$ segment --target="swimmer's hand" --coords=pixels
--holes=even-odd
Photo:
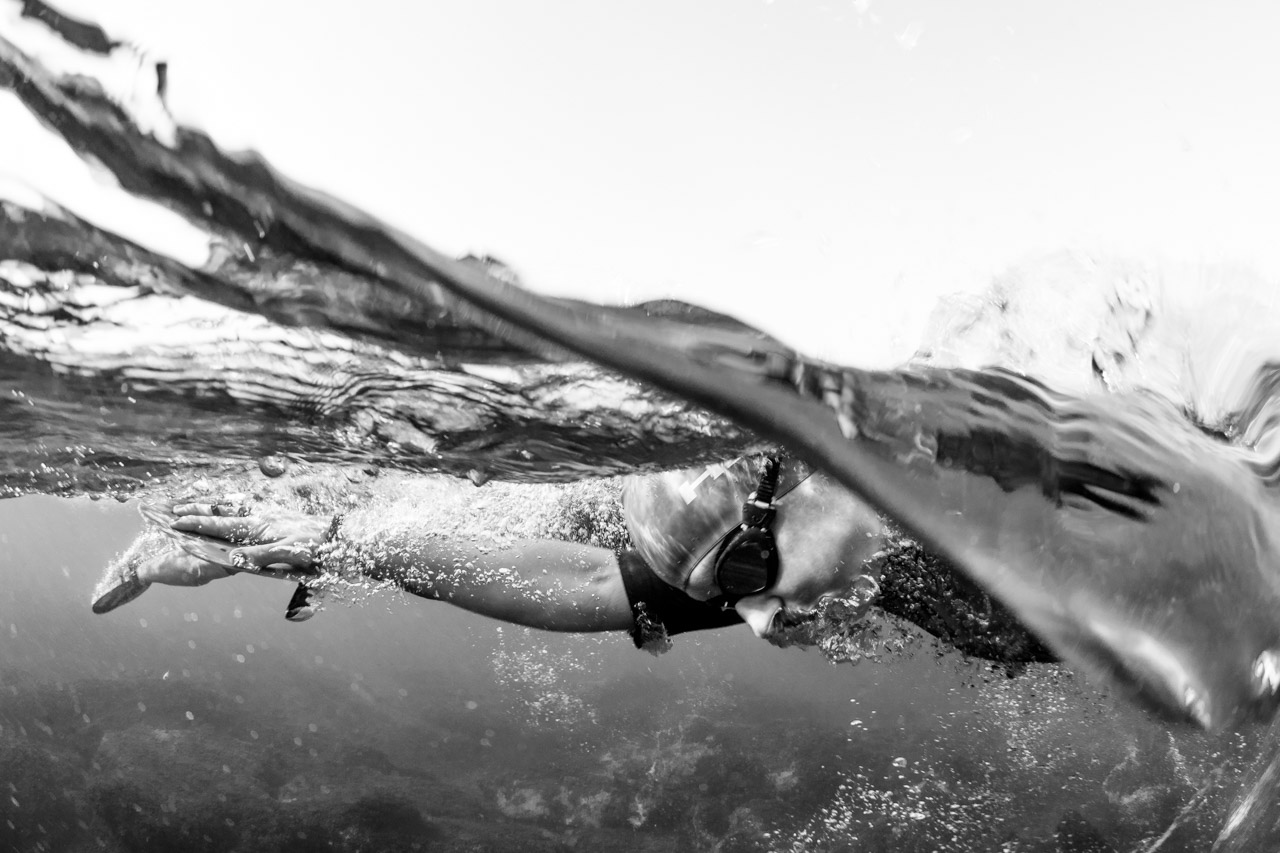
[[[166,548],[164,538],[145,532],[122,554],[117,556],[109,565],[95,589],[92,604],[93,612],[100,614],[108,613],[136,599],[153,584],[190,587],[200,586],[233,574],[236,570],[210,562],[172,545]]]
[[[316,552],[330,526],[326,520],[300,514],[274,513],[251,517],[242,508],[228,504],[189,503],[176,506],[146,502],[140,507],[142,515],[154,525],[111,563],[95,589],[92,608],[95,613],[107,613],[134,600],[154,584],[187,587],[201,586],[242,571],[299,583],[285,615],[292,621],[303,621],[317,610],[317,594],[303,583],[314,580],[317,570]]]
[[[237,570],[212,563],[178,548],[170,548],[157,555],[141,562],[136,566],[137,580],[145,584],[156,583],[165,585],[191,587],[199,586],[233,575]]]
[[[176,517],[169,525],[173,531],[197,535],[238,547],[227,549],[224,545],[217,550],[225,552],[229,565],[218,565],[224,572],[244,571],[281,576],[313,575],[318,569],[318,549],[325,539],[330,525],[329,519],[300,513],[272,512],[255,515],[242,515],[238,508],[206,503],[190,503],[173,506],[172,512]],[[205,555],[197,548],[188,548],[198,558]]]

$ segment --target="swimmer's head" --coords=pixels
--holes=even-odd
[[[815,609],[825,598],[846,596],[858,588],[866,560],[882,547],[883,526],[876,512],[821,472],[813,473],[795,460],[784,461],[777,488],[776,515],[772,527],[780,560],[776,580],[769,588],[736,600],[734,606],[757,635],[763,637],[789,617]],[[721,542],[742,522],[742,504],[758,483],[758,466],[754,460],[740,460],[722,465],[629,480],[624,486],[623,496],[629,530],[640,554],[663,580],[698,600],[712,600],[726,593],[716,585],[715,564]]]

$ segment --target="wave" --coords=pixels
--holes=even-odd
[[[180,264],[56,209],[5,206],[5,372],[16,384],[6,407],[5,452],[21,462],[20,488],[77,489],[65,473],[91,458],[94,472],[130,467],[155,429],[180,446],[189,420],[203,430],[189,446],[198,462],[209,462],[210,435],[226,423],[242,455],[284,445],[302,453],[352,453],[404,466],[553,478],[678,464],[776,441],[827,470],[1013,607],[1023,621],[1064,657],[1118,685],[1154,710],[1213,729],[1272,714],[1280,698],[1280,594],[1272,404],[1268,349],[1228,347],[1230,374],[1181,371],[1206,387],[1244,388],[1220,408],[1177,404],[1160,390],[1125,384],[1147,338],[1141,310],[1103,313],[1122,322],[1121,348],[1095,347],[1089,374],[1105,388],[1068,393],[1010,372],[929,366],[873,372],[819,362],[744,326],[688,310],[675,319],[635,310],[539,296],[518,287],[499,264],[451,258],[343,203],[286,179],[255,154],[225,154],[205,134],[164,120],[162,68],[143,62],[157,82],[151,99],[118,99],[96,78],[53,72],[7,41],[0,41],[0,81],[79,153],[110,174],[122,191],[163,204],[206,235],[212,250],[200,264]],[[181,333],[185,340],[152,364],[118,340],[111,350],[112,303],[128,304],[142,319],[149,297],[215,302],[264,339],[221,337],[208,315]],[[486,412],[492,419],[456,444],[446,418]],[[93,54],[105,43],[46,15],[55,33]],[[378,415],[417,399],[409,414],[379,433]],[[85,327],[95,327],[81,342],[51,334]],[[634,378],[621,380],[574,361],[591,361]],[[183,456],[156,449],[158,464],[185,464]],[[158,323],[138,320],[129,333],[154,334]],[[189,349],[200,328],[212,350]],[[192,367],[222,346],[224,361]],[[533,392],[550,375],[546,399]]]

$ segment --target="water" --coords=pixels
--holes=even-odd
[[[1209,737],[1155,723],[1101,695],[1063,667],[1037,666],[1015,679],[922,642],[879,663],[835,668],[814,651],[772,649],[740,629],[684,636],[660,659],[635,651],[622,636],[570,637],[512,628],[438,604],[380,594],[330,608],[302,626],[282,620],[288,587],[247,577],[196,590],[157,588],[108,617],[90,617],[86,597],[105,560],[131,540],[141,523],[130,505],[30,497],[2,503],[6,586],[0,601],[0,630],[5,637],[0,727],[11,797],[0,808],[14,827],[3,840],[16,849],[76,849],[101,843],[108,849],[287,849],[297,831],[336,838],[338,829],[376,845],[555,849],[817,849],[932,850],[1055,850],[1057,824],[1074,811],[1120,850],[1157,836],[1192,806],[1164,850],[1200,850],[1214,838],[1257,736]],[[390,829],[375,829],[362,814],[402,816]],[[50,537],[50,529],[75,530],[75,537]]]
[[[762,445],[739,428],[688,404],[582,363],[559,364],[529,355],[444,315],[425,335],[409,334],[378,311],[377,290],[328,268],[300,261],[272,263],[255,272],[263,285],[281,289],[280,299],[308,301],[305,286],[347,321],[356,305],[369,312],[362,322],[413,339],[417,353],[406,353],[315,329],[282,327],[263,318],[152,288],[172,280],[164,272],[131,266],[118,277],[100,277],[65,264],[70,246],[92,245],[107,237],[82,221],[66,225],[2,201],[0,243],[3,315],[0,319],[9,355],[5,361],[0,494],[128,492],[175,469],[210,469],[287,450],[316,459],[363,462],[471,475],[555,479],[712,459]],[[649,313],[677,312],[712,327],[724,320],[680,305],[652,304]],[[110,253],[137,254],[119,241],[108,241],[88,264],[104,265]],[[237,270],[225,270],[218,294],[233,296]]]
[[[1231,814],[1224,850],[1267,842],[1266,798],[1274,740],[1248,724],[1275,703],[1274,399],[1267,337],[1234,321],[1267,317],[1265,304],[1195,335],[1139,276],[1109,282],[1094,333],[1039,337],[1008,294],[987,302],[1001,310],[956,327],[1019,325],[1035,346],[996,354],[1052,387],[1012,374],[928,366],[877,374],[817,363],[728,319],[677,305],[617,310],[533,296],[512,286],[507,270],[485,258],[457,263],[339,203],[292,184],[257,159],[226,157],[203,135],[168,123],[154,96],[120,106],[89,78],[64,78],[3,40],[0,79],[128,191],[164,201],[203,231],[214,252],[190,265],[133,244],[60,209],[4,202],[0,232],[6,493],[110,494],[243,484],[247,464],[269,454],[324,463],[338,495],[389,469],[556,481],[724,457],[776,440],[820,462],[997,593],[1074,664],[1147,707],[1220,733],[1200,736],[1100,698],[1061,667],[1038,667],[1012,681],[946,654],[893,655],[886,665],[831,671],[817,655],[743,648],[736,637],[694,638],[656,664],[609,640],[558,638],[492,626],[433,605],[336,607],[305,628],[278,624],[281,607],[246,581],[196,593],[158,589],[108,621],[70,609],[126,535],[59,575],[39,571],[68,553],[43,541],[55,526],[130,532],[119,510],[31,498],[8,504],[5,745],[13,772],[5,842],[18,849],[272,846],[305,849],[319,837],[360,845],[710,849],[1205,849]],[[108,55],[94,30],[62,30],[84,53]],[[589,356],[676,395],[577,362]],[[953,328],[934,344],[965,341]]]

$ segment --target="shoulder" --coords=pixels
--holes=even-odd
[[[671,636],[691,631],[717,628],[739,623],[741,619],[735,610],[727,610],[689,597],[657,576],[641,556],[635,551],[624,551],[619,555],[618,564],[634,620],[630,634],[637,648],[644,648],[656,652],[666,651]]]

